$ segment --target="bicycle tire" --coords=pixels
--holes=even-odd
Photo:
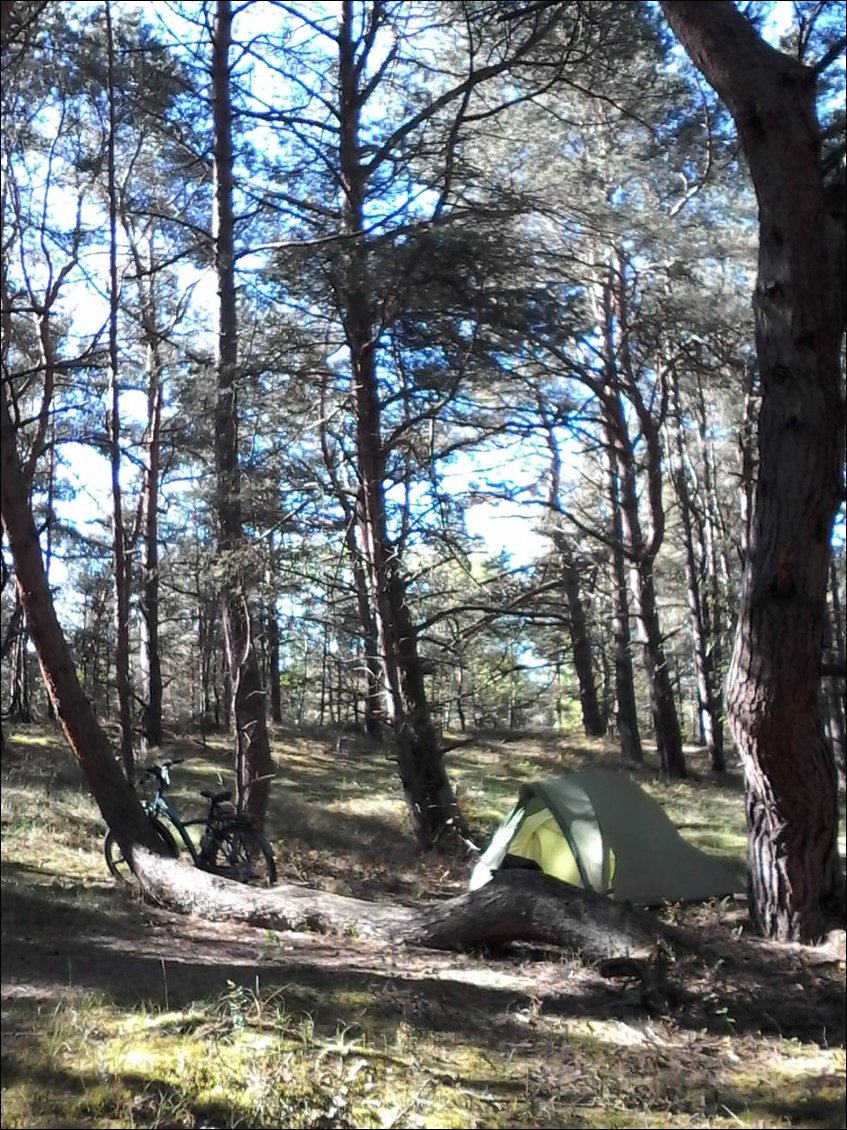
[[[132,872],[128,862],[125,858],[118,842],[111,829],[107,834],[104,841],[104,854],[107,867],[113,877],[122,882],[130,882],[132,878]],[[179,848],[170,830],[160,821],[154,817],[149,817],[150,821],[166,850],[166,854],[175,859],[179,854]]]
[[[276,867],[272,848],[264,836],[244,824],[231,822],[216,828],[213,841],[204,854],[202,866],[208,871],[247,885],[266,887],[276,884]]]

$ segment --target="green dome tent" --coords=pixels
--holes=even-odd
[[[696,901],[743,891],[744,884],[730,869],[684,840],[657,802],[625,774],[601,769],[590,769],[560,777],[523,785],[516,807],[497,831],[472,872],[470,889],[483,887],[501,867],[535,867],[563,881],[610,895],[615,899],[648,906],[668,901]]]

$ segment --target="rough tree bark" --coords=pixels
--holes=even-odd
[[[247,586],[246,547],[243,535],[237,420],[238,348],[234,240],[233,168],[230,47],[232,36],[232,8],[228,0],[219,0],[212,35],[212,94],[214,129],[214,227],[218,301],[218,392],[215,417],[216,497],[219,531],[219,557],[222,569],[222,618],[235,733],[236,797],[239,808],[248,811],[260,825],[266,814],[273,768],[267,729],[265,693],[262,687]]]
[[[729,719],[744,768],[748,840],[749,901],[752,919],[763,936],[781,940],[811,941],[819,938],[832,903],[843,903],[843,886],[837,848],[836,774],[832,754],[822,735],[818,697],[830,537],[842,479],[839,433],[844,414],[839,392],[841,345],[845,327],[844,222],[834,213],[844,202],[829,199],[821,163],[821,137],[816,116],[816,71],[767,45],[731,2],[663,2],[662,10],[681,43],[732,112],[760,205],[758,276],[753,298],[761,389],[758,435],[759,471],[737,632],[728,685]]]
[[[210,920],[226,920],[278,930],[292,930],[361,937],[389,943],[446,950],[461,950],[520,941],[563,946],[576,950],[585,961],[600,962],[617,958],[648,960],[661,940],[678,936],[649,913],[609,899],[594,892],[573,887],[537,872],[506,870],[481,889],[446,900],[411,907],[388,903],[372,903],[292,884],[281,885],[267,890],[243,887],[163,858],[144,853],[135,872],[143,887],[172,908]]]
[[[756,441],[759,394],[754,366],[750,365],[747,370],[742,422],[738,438],[740,465],[740,510],[741,526],[739,542],[739,554],[742,567],[747,563],[752,530],[757,461]]]

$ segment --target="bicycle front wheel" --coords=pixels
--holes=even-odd
[[[109,871],[114,878],[124,882],[129,882],[132,878],[132,872],[128,861],[125,857],[119,844],[111,829],[105,837],[104,846],[104,856]],[[169,829],[160,821],[153,817],[149,818],[158,837],[162,843],[166,855],[175,858],[179,855],[179,850],[175,840]]]
[[[276,868],[272,848],[264,837],[252,829],[239,824],[229,824],[216,830],[214,843],[205,856],[204,865],[211,872],[244,884],[266,887],[276,883]]]

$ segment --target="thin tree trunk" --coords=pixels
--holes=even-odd
[[[219,528],[219,556],[222,567],[222,621],[235,731],[236,800],[239,808],[247,811],[260,825],[265,819],[273,770],[266,721],[265,693],[261,681],[247,587],[246,548],[243,536],[237,426],[238,337],[235,281],[232,124],[229,53],[231,44],[232,9],[229,0],[218,0],[212,40],[212,93],[214,128],[214,224],[216,269],[218,284],[218,393],[215,417],[216,500]]]
[[[740,458],[741,465],[740,504],[741,533],[739,547],[742,568],[745,568],[748,561],[752,530],[756,476],[756,426],[758,402],[754,394],[754,374],[751,366],[747,373],[748,384],[745,393],[742,424],[739,436]]]
[[[56,484],[56,445],[55,418],[51,418],[49,429],[50,430],[49,453],[47,476],[47,493],[45,506],[44,541],[44,559],[45,571],[48,587],[51,583],[51,573],[53,558],[53,540],[55,520],[55,513],[54,509]],[[51,699],[46,695],[46,714],[48,721],[55,722],[56,720]]]
[[[28,635],[25,624],[24,607],[20,592],[16,588],[14,605],[9,628],[10,672],[9,699],[7,714],[10,721],[25,724],[31,723],[33,719],[30,699],[27,654]]]
[[[355,514],[351,513],[347,515],[345,539],[353,573],[358,613],[363,633],[362,637],[364,676],[364,728],[368,736],[375,741],[381,740],[383,717],[378,635],[369,599],[367,573],[356,541],[354,525]]]
[[[845,902],[837,845],[837,781],[833,757],[820,726],[819,681],[831,533],[842,475],[840,366],[845,320],[845,237],[842,194],[830,205],[821,167],[820,134],[816,118],[816,73],[767,45],[731,3],[662,2],[663,12],[688,53],[726,102],[734,118],[756,190],[759,207],[759,263],[754,298],[757,349],[762,390],[758,429],[759,468],[753,520],[728,690],[730,721],[744,768],[748,830],[748,868],[751,916],[761,933],[773,939],[807,941],[819,938],[832,905]]]
[[[718,770],[714,759],[715,741],[715,721],[713,713],[709,659],[708,629],[706,624],[701,590],[703,578],[700,568],[701,560],[695,541],[695,536],[691,514],[691,501],[684,467],[680,467],[674,476],[683,534],[685,571],[689,610],[691,615],[689,626],[692,643],[696,676],[696,688],[697,728],[701,742],[709,751],[713,769]]]
[[[557,519],[564,518],[564,508],[560,497],[561,483],[561,456],[554,426],[544,403],[539,398],[539,409],[545,429],[550,456],[550,484],[548,492],[548,507],[553,518],[551,537],[559,555],[562,572],[563,588],[568,609],[569,632],[571,640],[573,665],[578,681],[583,724],[586,735],[600,737],[606,732],[606,721],[601,712],[597,694],[593,657],[585,609],[580,590],[579,576],[572,545],[564,530],[557,523]]]
[[[644,664],[650,690],[652,712],[654,721],[660,770],[663,776],[678,779],[686,777],[687,771],[682,745],[681,734],[669,664],[660,627],[654,580],[654,561],[641,561],[631,571],[636,589],[642,633]]]
[[[140,611],[142,616],[145,683],[142,717],[142,731],[145,748],[159,748],[163,740],[163,683],[159,641],[160,597],[158,529],[158,512],[162,394],[156,362],[151,356],[148,391],[148,454],[142,503],[144,516],[143,563],[143,575],[140,598]]]
[[[643,752],[639,733],[632,654],[627,567],[623,549],[623,528],[619,498],[619,489],[610,442],[609,447],[610,475],[610,497],[613,519],[612,565],[614,585],[614,604],[613,619],[616,725],[622,760],[630,765],[643,763]]]
[[[704,745],[708,750],[713,772],[725,772],[721,721],[717,701],[715,672],[713,666],[716,626],[710,607],[710,581],[706,546],[695,528],[694,505],[689,486],[689,471],[690,461],[686,445],[684,424],[677,377],[674,373],[671,377],[674,405],[677,465],[672,474],[678,502],[683,531],[685,570],[689,605],[691,614],[690,625],[696,670],[698,723]],[[701,532],[705,522],[698,523]]]
[[[609,497],[612,519],[612,563],[615,593],[613,619],[616,713],[616,723],[624,762],[639,763],[644,759],[638,725],[632,655],[632,639],[627,574],[637,556],[642,550],[635,471],[628,428],[621,400],[621,383],[618,368],[618,345],[615,320],[614,270],[610,262],[596,261],[598,278],[589,295],[597,329],[603,340],[603,375],[601,380],[585,379],[600,405],[600,422],[605,443],[609,475]],[[638,602],[636,585],[636,611],[640,617],[643,611]],[[651,685],[651,703],[658,700]]]
[[[843,775],[847,769],[847,652],[845,648],[844,614],[839,591],[839,579],[834,557],[829,568],[832,615],[825,618],[825,650],[829,652],[831,665],[840,674],[827,678],[828,692],[829,718],[828,732],[836,764]]]
[[[708,427],[706,403],[701,377],[697,376],[697,407],[699,419],[703,489],[705,501],[700,533],[705,555],[704,569],[705,575],[704,582],[708,596],[709,629],[707,658],[711,677],[710,688],[714,747],[711,766],[720,773],[725,769],[724,736],[724,716],[725,710],[723,690],[724,657],[726,653],[725,641],[730,625],[727,595],[730,591],[730,571],[724,547],[726,543],[725,530],[718,498],[714,442]]]
[[[128,546],[124,524],[121,481],[121,430],[118,331],[119,292],[117,254],[117,227],[118,205],[115,161],[117,120],[115,101],[116,97],[114,78],[114,43],[110,1],[105,6],[107,44],[108,108],[109,124],[107,150],[109,213],[109,286],[110,308],[108,341],[109,345],[110,406],[108,422],[112,502],[112,540],[114,579],[115,673],[120,731],[120,750],[126,776],[130,782],[134,779],[133,721],[130,671],[129,607],[130,587]]]
[[[282,724],[280,649],[280,639],[278,613],[274,601],[269,601],[266,608],[267,639],[270,693],[270,712],[272,721],[277,724]]]
[[[568,609],[568,618],[572,661],[578,684],[583,726],[586,736],[599,737],[606,733],[606,722],[600,707],[595,679],[593,652],[575,557],[569,539],[562,534],[556,534],[553,540],[559,553],[562,571],[563,588]]]
[[[139,608],[141,615],[141,660],[143,704],[141,722],[143,751],[161,746],[163,739],[163,683],[159,636],[160,614],[159,537],[158,513],[161,466],[161,438],[163,399],[163,374],[155,286],[156,269],[153,234],[149,238],[149,253],[146,261],[142,258],[130,220],[122,209],[122,218],[136,274],[142,339],[146,348],[147,397],[146,463],[143,473],[143,484],[139,516],[142,527],[142,560]]]
[[[616,464],[625,553],[630,563],[630,572],[645,671],[647,678],[661,774],[666,777],[684,778],[687,773],[679,722],[660,622],[655,589],[655,561],[664,536],[664,514],[662,498],[662,456],[659,438],[659,424],[645,403],[631,357],[629,316],[626,283],[627,265],[623,255],[615,253],[603,291],[603,308],[606,368],[602,402]],[[650,529],[649,535],[644,535],[639,508],[637,473],[632,439],[622,400],[625,395],[635,411],[643,442]]]
[[[279,725],[282,721],[279,615],[277,605],[278,592],[275,578],[277,574],[277,550],[273,530],[268,535],[268,565],[266,579],[267,595],[265,601],[265,642],[267,658],[267,674],[269,686],[269,700],[271,721]]]
[[[212,703],[216,696],[216,673],[214,635],[215,615],[215,603],[201,590],[199,571],[194,580],[197,586],[196,598],[197,602],[198,644],[200,653],[201,706],[203,723],[207,724],[211,721],[216,727],[220,724],[217,707]]]
[[[364,689],[364,729],[370,738],[376,741],[381,740],[383,715],[381,704],[382,694],[378,637],[371,605],[365,561],[357,541],[356,532],[357,516],[361,509],[361,500],[356,506],[350,502],[352,491],[344,480],[324,422],[321,424],[321,444],[324,463],[345,520],[345,545],[352,570],[357,609],[362,630]],[[322,400],[321,421],[326,419],[325,405]]]

